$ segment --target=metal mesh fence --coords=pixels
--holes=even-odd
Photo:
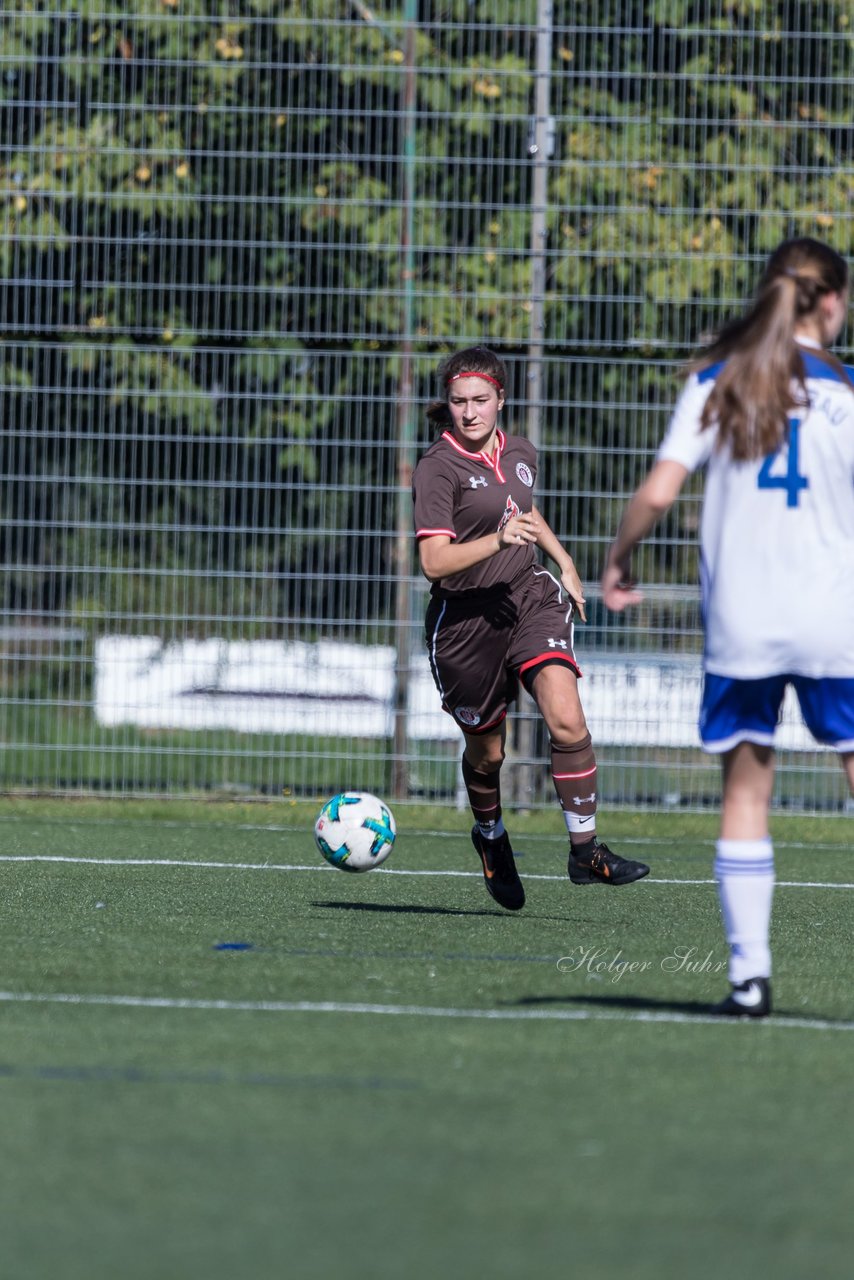
[[[315,795],[354,786],[401,798],[455,801],[460,745],[430,683],[421,634],[427,586],[415,571],[408,485],[413,462],[429,439],[423,413],[440,355],[472,341],[494,345],[509,363],[511,428],[529,433],[542,453],[540,503],[591,588],[590,624],[576,636],[606,803],[701,806],[715,802],[717,766],[700,756],[695,733],[700,644],[695,540],[700,502],[694,486],[641,554],[648,603],[630,619],[605,615],[592,590],[625,499],[650,463],[675,398],[684,357],[751,291],[760,262],[785,234],[812,233],[851,253],[853,176],[851,0],[549,3],[538,0],[363,5],[359,0],[238,0],[222,8],[192,0],[132,0],[120,11],[83,0],[74,5],[33,3],[0,7],[2,387],[0,710],[4,748],[0,789],[73,793]],[[833,758],[812,745],[786,711],[776,803],[804,810],[841,808],[844,788]],[[515,801],[551,803],[543,746],[528,701],[514,716]]]

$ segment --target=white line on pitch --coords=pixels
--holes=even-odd
[[[90,994],[6,992],[0,991],[0,1003],[37,1003],[225,1012],[300,1013],[322,1013],[497,1021],[605,1021],[732,1026],[740,1020],[726,1020],[710,1015],[696,1015],[662,1010],[612,1011],[536,1009],[508,1010],[335,1002],[287,1001],[244,1001]],[[854,1021],[833,1021],[822,1019],[776,1017],[763,1025],[775,1028],[839,1031],[854,1032]]]
[[[60,819],[47,817],[37,818],[27,815],[0,813],[0,825],[25,824],[102,827],[131,825],[169,829],[214,830],[219,833],[238,831],[292,835],[311,840],[311,833],[308,827],[278,824],[207,822],[158,819],[95,819],[77,816]],[[687,842],[714,849],[717,838],[691,835],[653,837],[622,835],[613,838],[626,845],[677,848]],[[774,843],[775,849],[848,852],[849,843],[837,843],[806,841],[789,841],[775,836]],[[434,830],[413,828],[406,831],[406,837],[429,837],[435,840],[461,840],[460,831]],[[546,844],[552,843],[565,847],[565,836],[559,834],[529,833],[519,838]],[[846,815],[833,816],[844,822]]]
[[[165,867],[200,869],[314,873],[325,874],[333,872],[335,868],[322,864],[298,864],[246,863],[204,860],[124,858],[99,858],[70,855],[0,855],[0,862],[82,864],[102,866]],[[449,869],[426,869],[392,868],[384,866],[376,869],[379,874],[416,877],[480,878],[481,872]],[[777,881],[776,888],[854,889],[854,883]],[[649,877],[646,883],[678,885],[712,885],[716,882],[711,878],[698,879]],[[525,873],[525,880],[563,882],[567,876],[560,874]]]

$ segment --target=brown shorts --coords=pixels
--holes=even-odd
[[[532,565],[529,576],[505,591],[432,598],[426,614],[426,641],[433,677],[442,699],[442,705],[464,732],[478,734],[494,729],[506,716],[508,704],[517,697],[519,680],[526,682],[543,666],[555,662],[567,663],[577,676],[581,675],[573,651],[573,604],[558,581],[539,564]]]

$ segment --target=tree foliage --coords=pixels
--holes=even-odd
[[[66,611],[108,627],[124,615],[198,623],[227,615],[273,621],[384,613],[392,572],[402,361],[411,350],[416,401],[427,396],[436,353],[465,341],[491,341],[522,364],[531,338],[533,297],[531,125],[536,86],[535,0],[421,0],[410,40],[403,5],[337,0],[237,0],[214,16],[204,0],[133,0],[120,12],[83,0],[62,18],[32,2],[2,19],[2,139],[5,419],[2,498],[4,563],[23,566],[7,579],[7,610]],[[555,3],[550,77],[556,148],[549,164],[545,246],[544,346],[548,357],[544,446],[554,449],[561,492],[570,496],[556,523],[591,545],[588,573],[595,572],[602,506],[575,500],[614,488],[595,458],[597,441],[627,453],[619,481],[631,485],[655,437],[631,449],[620,398],[659,420],[676,361],[751,289],[759,260],[786,234],[817,234],[848,255],[852,251],[851,0],[693,0],[602,0],[590,22],[578,21],[579,6]],[[565,413],[578,359],[588,360],[590,406],[574,423],[575,462],[560,466]],[[352,530],[366,535],[353,566]]]

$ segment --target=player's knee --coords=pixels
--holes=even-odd
[[[553,741],[563,743],[576,743],[585,737],[588,733],[588,728],[584,714],[580,706],[574,711],[568,707],[557,717],[551,716],[548,726]]]
[[[472,768],[486,773],[493,772],[501,768],[505,758],[504,744],[487,741],[468,740],[466,746],[465,755]]]
[[[505,758],[505,753],[503,749],[496,751],[490,751],[484,754],[483,761],[479,767],[485,772],[492,772],[501,768]]]

